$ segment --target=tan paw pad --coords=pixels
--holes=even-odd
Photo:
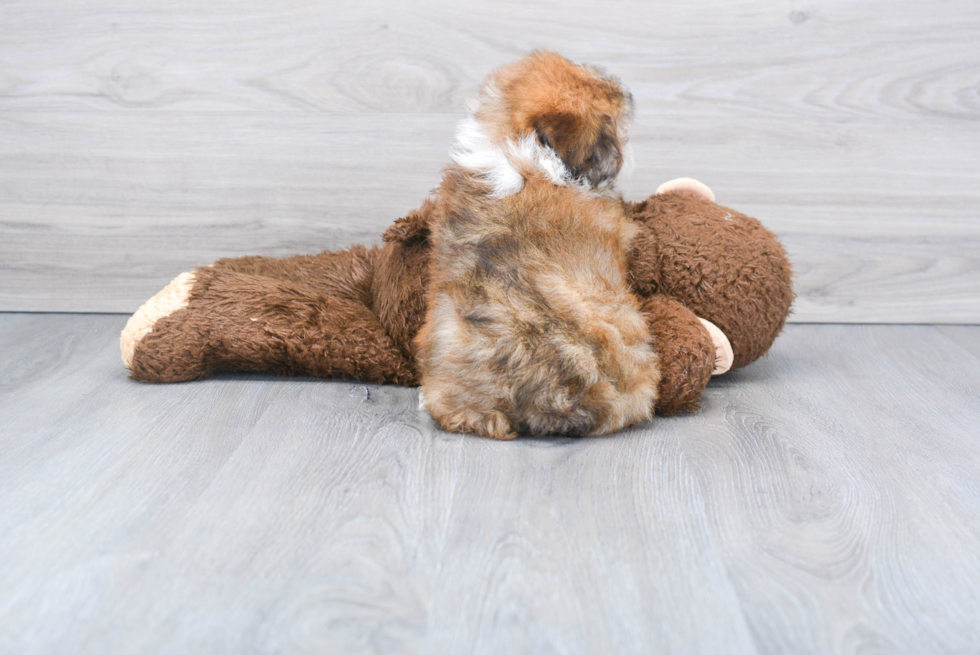
[[[163,289],[140,307],[129,319],[120,337],[120,344],[122,359],[125,366],[129,369],[132,363],[136,347],[146,334],[150,333],[157,321],[188,305],[188,299],[197,277],[194,272],[185,272],[178,276]]]
[[[707,330],[716,350],[715,366],[712,375],[719,375],[725,373],[731,369],[734,359],[734,355],[732,347],[728,338],[716,325],[704,319],[699,317],[699,319]]]

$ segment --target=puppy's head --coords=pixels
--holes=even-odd
[[[590,187],[597,188],[612,183],[622,167],[627,125],[632,115],[632,97],[621,86],[618,80],[593,67],[577,65],[554,53],[543,51],[534,53],[495,72],[484,86],[475,109],[476,118],[487,127],[496,139],[517,141],[529,137],[536,139],[542,146],[554,150],[573,178],[587,182]]]

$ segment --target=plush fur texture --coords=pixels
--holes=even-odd
[[[194,281],[184,308],[156,322],[139,340],[124,332],[120,343],[128,353],[130,377],[145,382],[174,382],[198,379],[220,370],[274,372],[416,386],[419,382],[414,341],[425,316],[434,203],[427,200],[420,208],[395,221],[384,234],[382,246],[275,259],[259,257],[220,260]],[[754,362],[768,350],[785,323],[793,297],[791,267],[779,240],[755,219],[684,190],[653,195],[643,202],[626,204],[626,211],[639,230],[629,260],[629,279],[642,304],[662,372],[655,411],[662,416],[695,410],[713,369],[714,347],[698,316],[711,320],[730,337],[736,369]],[[250,320],[268,315],[268,322]]]
[[[414,384],[418,380],[410,360],[391,338],[371,307],[373,273],[381,251],[357,246],[349,250],[312,256],[299,256],[282,260],[258,257],[223,260],[190,274],[192,287],[185,305],[157,321],[133,351],[129,368],[134,379],[170,382],[201,378],[215,370],[236,371],[255,371],[375,380],[383,383]]]
[[[416,340],[426,408],[443,429],[506,440],[521,434],[605,434],[651,417],[660,375],[644,318],[627,282],[626,262],[636,229],[611,186],[622,165],[625,127],[631,108],[628,97],[610,77],[544,51],[529,56],[490,75],[470,118],[461,125],[450,164],[437,194],[426,321]]]
[[[641,296],[665,295],[677,300],[696,315],[712,322],[728,337],[734,354],[733,368],[743,367],[765,354],[783,327],[794,298],[791,267],[785,250],[773,234],[753,218],[717,204],[690,190],[676,190],[652,196],[645,201],[629,205],[629,212],[642,227],[634,244],[630,265],[632,287]]]

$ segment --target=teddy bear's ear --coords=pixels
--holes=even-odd
[[[716,200],[713,192],[708,186],[696,179],[686,178],[676,178],[660,185],[656,191],[656,194],[661,194],[673,191],[688,191],[693,192],[712,202]]]
[[[430,199],[426,199],[420,208],[414,210],[404,217],[398,219],[383,233],[383,242],[409,243],[428,239],[430,232],[430,222],[435,209],[435,203]]]

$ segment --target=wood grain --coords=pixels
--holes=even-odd
[[[126,379],[118,358],[117,338],[124,316],[0,315],[0,609],[0,652],[33,653],[253,653],[530,652],[587,653],[955,653],[972,652],[980,636],[980,452],[980,359],[948,335],[976,343],[979,327],[790,325],[767,359],[710,383],[702,411],[598,439],[538,439],[499,443],[439,432],[416,408],[416,390],[330,381],[239,375],[180,385],[142,385]]]
[[[601,18],[585,0],[563,3],[560,15],[544,2],[447,3],[188,2],[68,1],[45,5],[16,0],[0,9],[0,310],[131,311],[178,273],[221,257],[251,253],[281,255],[376,241],[383,227],[412,207],[434,186],[464,100],[490,69],[538,46],[603,65],[620,76],[636,97],[635,170],[627,195],[640,199],[667,179],[688,174],[709,183],[722,202],[759,217],[783,238],[798,271],[796,321],[974,323],[980,321],[980,130],[980,53],[975,46],[980,10],[967,0],[800,4],[760,1],[683,3],[622,2],[603,7]]]

